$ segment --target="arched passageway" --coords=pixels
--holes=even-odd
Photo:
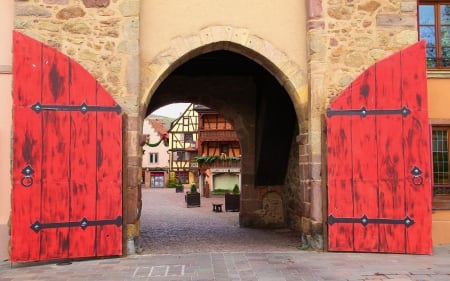
[[[145,117],[161,106],[177,102],[186,102],[205,105],[216,110],[230,121],[237,133],[241,146],[242,157],[241,168],[241,210],[236,224],[244,227],[294,229],[292,214],[301,215],[301,205],[296,201],[299,197],[299,151],[296,139],[299,131],[296,113],[288,93],[272,75],[258,63],[240,54],[224,50],[217,50],[196,56],[173,70],[154,92],[145,111]],[[271,200],[275,196],[281,200]]]

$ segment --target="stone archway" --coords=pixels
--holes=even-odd
[[[312,167],[311,158],[308,154],[310,144],[308,132],[310,111],[308,107],[308,82],[304,70],[288,58],[286,54],[277,49],[269,42],[251,33],[248,29],[226,26],[210,26],[193,35],[172,39],[172,47],[157,55],[151,62],[142,62],[141,67],[141,113],[147,112],[169,103],[186,101],[177,97],[169,101],[150,103],[153,95],[164,80],[178,67],[184,63],[202,54],[218,50],[225,50],[237,53],[256,62],[273,76],[283,87],[291,100],[296,113],[299,130],[297,137],[298,150],[303,156],[297,159],[300,169],[296,172],[300,187],[297,191],[297,205],[294,209],[290,226],[307,234],[311,231],[311,209],[321,210],[321,198],[315,197],[316,202],[310,202],[310,178],[308,170]],[[277,190],[280,186],[267,187],[268,190]],[[243,160],[243,169],[247,165],[252,166]],[[243,145],[248,147],[252,145],[251,141],[247,143]],[[249,163],[255,160],[252,154]],[[321,218],[321,213],[314,215]],[[316,140],[320,144],[320,138]],[[316,229],[322,229],[316,225]],[[320,191],[320,182],[318,186]]]

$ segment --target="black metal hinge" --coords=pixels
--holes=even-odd
[[[376,224],[403,224],[407,227],[408,227],[414,224],[414,220],[407,216],[403,219],[398,219],[376,218],[369,218],[365,215],[364,214],[361,218],[341,217],[339,218],[332,215],[329,215],[328,220],[328,224],[332,225],[336,223],[360,223],[364,226],[368,225],[369,223]]]
[[[90,111],[92,112],[96,112],[100,111],[105,112],[115,112],[118,114],[122,113],[121,112],[121,108],[119,105],[111,106],[90,106],[85,103],[83,103],[80,105],[43,105],[38,102],[31,106],[31,107],[36,113],[40,113],[42,111],[78,111],[84,114],[85,113]]]
[[[72,227],[81,227],[84,231],[87,227],[94,226],[115,225],[119,227],[120,226],[122,225],[122,218],[123,217],[119,216],[115,219],[105,220],[90,221],[86,218],[83,218],[81,221],[77,222],[67,222],[45,223],[41,223],[37,221],[30,225],[30,228],[37,233],[41,230],[44,229],[49,228]]]
[[[329,108],[327,110],[327,116],[329,117],[341,115],[358,115],[362,117],[366,117],[368,115],[397,115],[399,114],[405,117],[411,113],[411,110],[406,107],[405,107],[398,109],[381,109],[367,110],[364,106],[360,109],[338,110],[333,109]]]

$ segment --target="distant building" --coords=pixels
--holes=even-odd
[[[198,161],[198,167],[201,178],[201,186],[206,185],[205,194],[216,189],[228,189],[231,191],[236,184],[240,185],[240,159],[241,155],[240,144],[236,133],[231,123],[218,112],[210,108],[198,104],[194,109],[198,114]]]
[[[160,188],[165,187],[168,180],[169,173],[168,135],[167,130],[164,125],[164,119],[157,117],[148,116],[144,121],[143,128],[143,133],[146,138],[146,144],[143,145],[142,168],[142,181],[145,187]]]
[[[170,168],[170,179],[178,181],[184,185],[188,185],[191,183],[198,182],[198,171],[194,159],[197,155],[197,141],[198,119],[198,115],[194,108],[194,104],[190,104],[185,111],[179,118],[172,122],[172,126],[169,130],[169,148]]]

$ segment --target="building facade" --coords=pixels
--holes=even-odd
[[[282,3],[262,0],[216,2],[197,0],[188,1],[162,0],[141,1],[137,0],[100,1],[86,0],[39,0],[34,1],[6,1],[2,10],[2,32],[9,41],[1,46],[0,76],[3,93],[12,92],[11,84],[24,83],[14,79],[12,72],[12,31],[29,36],[78,62],[101,84],[121,108],[124,115],[123,192],[125,198],[123,220],[127,238],[139,235],[137,226],[139,219],[135,208],[139,207],[140,175],[142,160],[140,139],[145,116],[161,106],[176,102],[189,102],[214,108],[232,122],[241,143],[241,199],[240,222],[242,226],[264,226],[268,219],[262,206],[270,206],[269,196],[275,194],[283,201],[285,220],[288,226],[304,233],[304,242],[326,250],[327,219],[326,150],[324,115],[329,104],[361,73],[375,63],[419,41],[418,1],[395,0],[351,1],[287,0]],[[441,133],[450,122],[450,114],[446,108],[447,70],[431,67],[428,72],[428,111],[430,123],[442,129],[433,136],[438,140],[446,140]],[[1,188],[0,198],[5,201],[0,210],[0,254],[7,255],[10,211],[8,201],[14,188]],[[4,121],[2,143],[11,143],[11,102],[1,104]],[[3,162],[4,186],[13,186],[8,171],[12,168],[8,159]],[[445,52],[437,52],[437,57],[445,56]],[[433,224],[433,231],[443,225]],[[433,5],[439,1],[422,1]],[[14,155],[6,149],[4,155]],[[5,94],[6,101],[11,95]]]
[[[198,183],[198,172],[193,160],[197,155],[198,118],[198,115],[194,109],[194,104],[190,104],[180,116],[180,117],[173,121],[168,132],[169,136],[169,152],[170,179],[178,184],[181,184],[186,187],[190,187],[192,183]]]
[[[143,175],[142,181],[145,187],[154,188],[162,188],[167,185],[169,178],[169,156],[168,151],[169,147],[169,136],[163,119],[150,116],[144,120],[143,129],[143,134],[145,138],[145,143],[143,147],[142,163]]]
[[[197,105],[193,108],[198,114],[198,156],[196,160],[200,177],[200,188],[206,197],[215,190],[227,190],[231,192],[235,185],[241,186],[240,175],[240,160],[241,156],[239,140],[233,127],[228,120],[215,111],[207,107],[201,105]]]

